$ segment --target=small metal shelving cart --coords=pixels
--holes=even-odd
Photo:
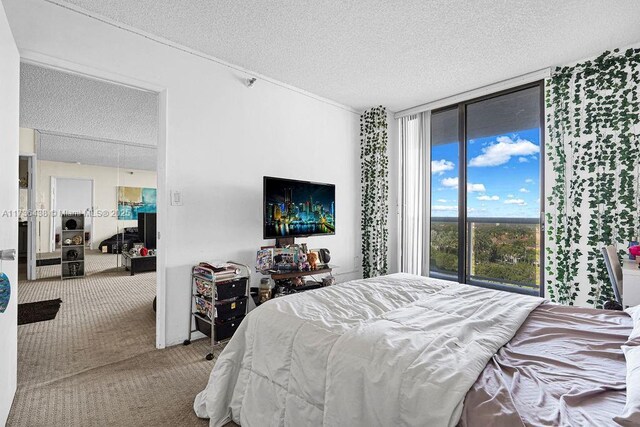
[[[192,267],[191,282],[192,289],[190,301],[190,315],[188,339],[184,341],[183,345],[190,345],[193,332],[198,331],[210,336],[212,351],[205,356],[208,361],[213,359],[213,348],[222,341],[230,338],[246,315],[250,293],[251,271],[247,265],[227,260],[227,264],[237,267],[239,273],[232,277],[216,278],[216,272],[209,268],[199,265]]]

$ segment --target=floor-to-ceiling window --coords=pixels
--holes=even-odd
[[[468,283],[533,294],[540,294],[542,249],[541,234],[542,181],[543,113],[542,83],[538,83],[455,105],[432,113],[431,128],[431,216],[430,271],[431,275]]]
[[[432,177],[431,206],[430,272],[452,280],[457,280],[458,276],[460,258],[459,253],[459,213],[460,207],[458,185],[460,170],[460,145],[458,135],[458,106],[433,113],[431,119],[431,171]]]

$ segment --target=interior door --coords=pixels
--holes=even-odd
[[[19,55],[2,4],[0,4],[0,195],[0,250],[18,249],[18,189],[19,133]],[[0,269],[7,276],[10,286],[6,286],[6,281],[0,287],[4,291],[0,296],[0,425],[5,425],[16,389],[17,381],[17,260],[1,260]],[[7,303],[7,293],[9,298]]]

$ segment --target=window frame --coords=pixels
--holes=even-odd
[[[545,293],[544,269],[545,265],[545,160],[546,115],[545,111],[545,80],[536,81],[456,103],[432,110],[431,115],[451,110],[458,109],[458,201],[458,261],[457,282],[498,290],[544,297]],[[479,280],[468,279],[468,259],[470,252],[467,247],[469,242],[467,232],[468,225],[467,204],[467,106],[479,102],[506,95],[535,87],[539,87],[540,125],[540,203],[539,209],[540,243],[539,275],[540,284],[538,292],[531,290]],[[431,271],[431,264],[429,259],[429,276],[450,281],[452,276]],[[431,245],[431,229],[432,217],[430,209],[429,213],[429,245]],[[430,179],[430,199],[432,199],[433,191],[433,179]],[[433,148],[430,136],[430,153]],[[429,130],[431,137],[433,130],[431,126]],[[429,173],[431,173],[431,164],[429,164]]]

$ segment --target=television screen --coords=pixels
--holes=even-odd
[[[264,239],[283,237],[297,237],[328,234],[335,234],[335,185],[270,177],[264,177],[263,235]]]

